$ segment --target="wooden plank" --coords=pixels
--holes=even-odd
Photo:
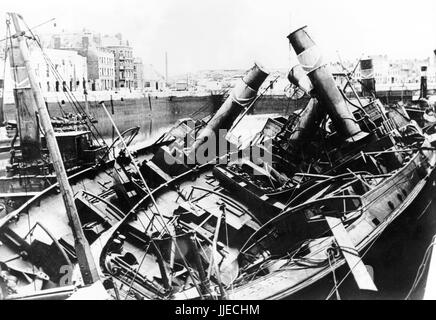
[[[350,269],[360,290],[378,291],[369,273],[361,259],[359,253],[355,247],[347,231],[339,218],[331,216],[326,216],[325,218],[333,234]]]
[[[39,194],[41,192],[13,192],[9,193],[0,193],[0,198],[12,198],[29,197],[33,197]]]
[[[172,180],[172,177],[165,172],[153,162],[151,161],[149,161],[145,163],[151,169],[160,176],[163,180],[167,182]]]

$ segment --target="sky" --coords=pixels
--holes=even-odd
[[[52,22],[34,30],[40,33],[88,29],[105,34],[122,33],[134,48],[134,55],[142,58],[145,63],[154,65],[158,71],[164,74],[165,52],[168,52],[169,76],[206,69],[245,69],[250,67],[254,61],[258,61],[268,68],[288,68],[293,60],[286,35],[300,26],[307,25],[309,33],[322,50],[328,60],[337,62],[339,53],[342,59],[353,59],[370,54],[386,54],[393,58],[423,58],[432,56],[436,45],[436,0],[430,0],[278,0],[69,0],[3,0],[0,9],[0,17],[5,17],[5,12],[12,11],[20,13],[31,27],[56,17],[56,27]],[[0,23],[0,32],[4,35],[4,23]]]

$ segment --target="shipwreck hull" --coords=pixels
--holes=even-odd
[[[346,229],[356,248],[362,254],[375,242],[385,229],[393,223],[412,203],[422,193],[432,174],[436,161],[436,154],[425,140],[421,150],[416,152],[398,169],[384,176],[383,180],[375,187],[358,197],[363,205],[360,216],[346,225]],[[211,162],[173,177],[160,185],[151,192],[153,196],[163,209],[167,222],[173,221],[173,212],[190,212],[194,216],[200,216],[197,210],[209,210],[211,205],[215,206],[214,220],[219,214],[219,206],[213,201],[206,201],[196,210],[189,205],[195,202],[197,198],[202,199],[216,193],[220,199],[230,198],[229,203],[238,203],[229,211],[234,212],[238,207],[241,215],[246,213],[255,223],[251,232],[256,232],[262,224],[253,210],[247,211],[250,206],[250,200],[243,199],[224,182],[223,175],[243,188],[247,185],[230,175]],[[306,267],[289,260],[285,269],[280,267],[269,274],[255,279],[244,285],[236,284],[229,293],[228,299],[281,299],[305,296],[313,288],[322,288],[329,293],[332,269],[327,265],[324,254],[324,265],[317,267]],[[144,253],[141,249],[153,238],[153,232],[145,231],[153,216],[149,194],[135,205],[120,222],[102,236],[93,248],[94,253],[99,259],[103,274],[109,274],[117,278],[107,260],[112,242],[118,233],[124,235],[124,257],[129,251],[135,252],[133,261],[139,261]],[[174,296],[168,295],[161,280],[157,281],[161,286],[159,290],[155,289],[148,291],[147,286],[131,289],[143,299],[166,299],[177,298],[196,299],[200,298],[195,288],[191,287],[188,291],[174,292]],[[213,231],[203,230],[201,220],[188,221],[179,224],[187,235],[192,231],[199,238],[210,242]],[[155,254],[151,254],[145,259],[150,262],[141,268],[140,278],[143,282],[152,274],[154,278],[160,278]],[[313,242],[314,250],[325,252],[335,241],[333,236],[326,236]],[[339,253],[332,266],[335,269],[344,270],[345,260]],[[118,284],[129,284],[135,275],[132,268],[130,278],[118,279]],[[193,189],[204,190],[204,194],[197,195],[190,199]],[[276,207],[278,217],[287,210],[282,206]],[[232,249],[240,249],[243,241],[238,244],[233,241]],[[241,237],[249,238],[250,234],[240,232]],[[277,260],[279,266],[284,261]],[[131,298],[136,297],[131,292]],[[304,201],[301,206],[306,206]]]
[[[65,288],[67,296],[73,294],[74,290],[67,290],[72,284],[73,271],[76,266],[76,253],[74,247],[74,240],[67,217],[62,197],[57,182],[42,191],[38,192],[32,197],[26,201],[17,209],[0,217],[0,239],[4,244],[0,249],[0,256],[6,261],[13,260],[5,264],[10,270],[11,274],[16,275],[22,272],[26,273],[38,284],[30,283],[18,277],[17,292],[9,295],[7,299],[49,299],[53,293],[56,297],[58,292],[51,292],[51,288]],[[123,204],[121,200],[111,205],[110,198],[119,198],[116,192],[135,192],[135,188],[129,183],[125,183],[117,189],[113,187],[118,183],[113,177],[117,172],[115,160],[108,160],[104,163],[100,163],[98,167],[88,167],[70,175],[68,179],[75,193],[75,203],[79,209],[79,216],[89,242],[93,242],[97,238],[99,232],[116,224],[125,216],[118,207],[123,208]],[[159,144],[136,150],[140,161],[146,159]],[[105,210],[97,206],[94,211],[89,211],[89,204],[102,201],[106,205]],[[22,254],[25,253],[22,257],[17,259],[17,254]],[[139,194],[133,200],[138,198]]]
[[[433,174],[433,169],[436,162],[436,154],[432,152],[426,152],[429,159],[430,167],[422,159],[422,155],[418,153],[400,170],[394,175],[388,178],[377,188],[366,193],[363,197],[365,203],[372,203],[365,211],[360,219],[361,226],[370,232],[356,232],[359,227],[347,228],[349,233],[358,251],[362,254],[380,237],[381,233],[397,219],[414,201],[423,191]],[[255,299],[288,299],[294,296],[298,299],[313,295],[313,290],[318,290],[332,280],[325,277],[331,276],[332,270],[328,265],[320,268],[301,268],[296,265],[294,270],[279,270],[274,273],[253,281],[246,285],[236,288],[229,298],[238,300]],[[332,265],[335,270],[345,266],[345,259],[341,258]],[[326,298],[334,286],[325,288]],[[334,241],[331,237],[327,242],[325,249]],[[401,194],[402,200],[397,196]],[[378,221],[374,220],[374,216]]]

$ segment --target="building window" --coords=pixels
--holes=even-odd
[[[59,92],[59,81],[56,81],[55,86],[56,93],[57,92]]]
[[[51,82],[47,81],[47,92],[50,92],[50,83]]]

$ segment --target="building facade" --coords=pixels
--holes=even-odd
[[[74,50],[45,49],[44,52],[48,58],[49,62],[47,62],[41,50],[32,50],[30,55],[32,64],[34,66],[36,75],[39,80],[40,86],[44,92],[78,91],[83,89],[83,85],[87,83],[88,79],[87,68],[87,59]]]
[[[163,91],[166,87],[166,82],[164,76],[163,76],[158,72],[156,70],[151,64],[146,64],[148,65],[143,65],[143,76],[144,90],[147,91]]]
[[[90,46],[98,47],[101,46],[101,35],[97,33],[84,29],[82,31],[76,32],[63,32],[54,34],[44,35],[40,35],[40,40],[44,47],[48,48],[57,49],[84,49]]]
[[[67,50],[74,50],[87,59],[87,69],[88,77],[87,88],[92,91],[111,90],[123,87],[133,87],[133,67],[132,48],[130,48],[127,41],[123,41],[120,33],[114,36],[102,35],[85,29],[78,32],[63,32],[41,37],[44,46],[48,48]]]
[[[143,79],[144,71],[142,59],[138,58],[134,58],[133,63],[133,67],[134,89],[141,90],[144,88],[144,83]]]
[[[82,55],[86,57],[87,59],[88,84],[89,84],[88,88],[93,91],[110,90],[115,89],[115,60],[114,53],[110,50],[105,48],[99,47],[88,47],[87,49],[82,51]]]
[[[125,45],[120,44],[116,45],[107,46],[106,48],[113,52],[114,56],[115,88],[118,89],[123,88],[134,89],[134,72],[133,55],[133,51],[132,47]]]
[[[391,59],[386,55],[374,55],[368,57],[372,59],[373,63],[374,76],[377,88],[381,88],[394,86],[398,86],[406,88],[414,88],[419,84],[421,75],[421,66],[428,66],[428,82],[432,83],[436,82],[436,70],[432,59]],[[360,68],[357,68],[355,74],[356,78],[361,78]]]

